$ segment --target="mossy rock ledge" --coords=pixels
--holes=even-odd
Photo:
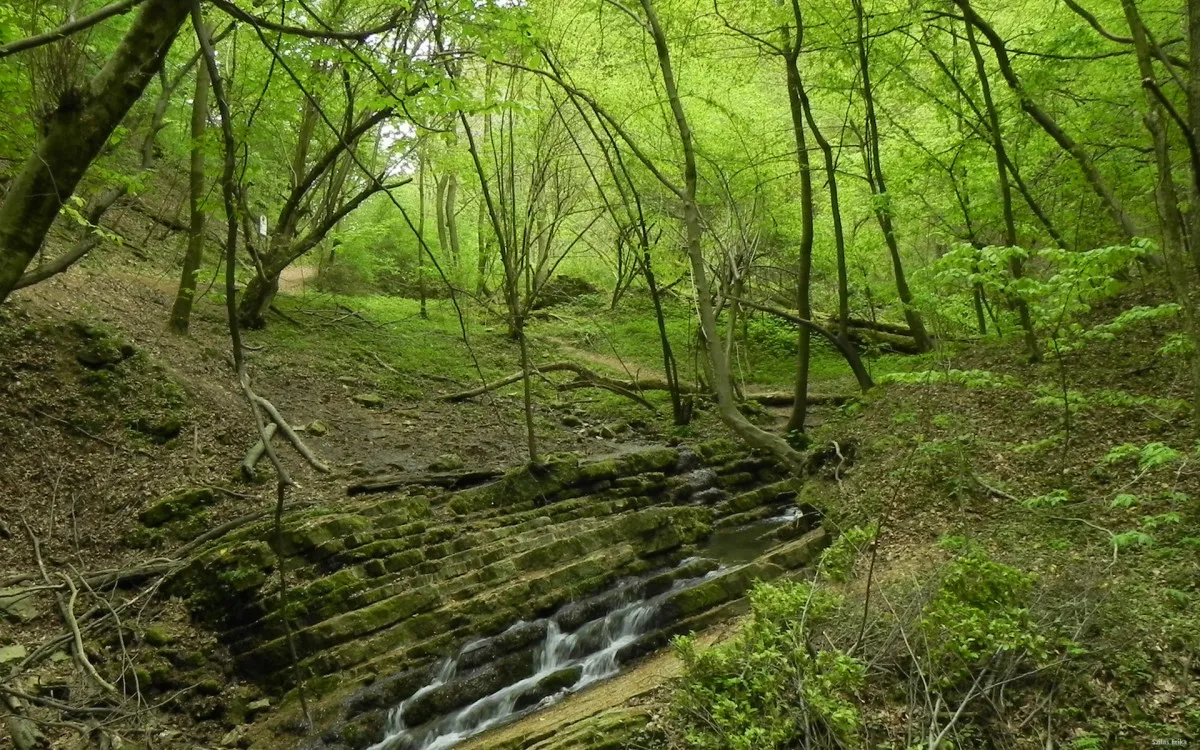
[[[671,634],[707,624],[705,619],[731,615],[753,581],[778,577],[803,567],[827,541],[819,528],[790,541],[762,540],[762,556],[752,564],[716,570],[718,562],[703,558],[703,544],[723,519],[740,514],[758,517],[795,505],[800,484],[787,479],[774,461],[724,441],[690,447],[645,449],[587,462],[571,455],[553,456],[543,466],[515,468],[490,484],[450,493],[419,488],[350,498],[334,507],[309,508],[285,515],[282,544],[267,521],[210,542],[195,560],[170,580],[171,592],[185,599],[195,620],[214,630],[232,652],[237,670],[271,694],[278,709],[255,724],[253,748],[279,748],[298,712],[294,679],[299,673],[322,730],[304,747],[363,748],[381,740],[389,711],[428,685],[446,658],[459,658],[455,679],[405,705],[405,720],[414,727],[534,674],[548,618],[568,630],[618,607],[617,586],[637,585],[640,595],[665,597],[653,632],[620,656],[624,662],[665,643]],[[579,675],[567,669],[541,679],[521,702],[523,708],[576,683]],[[277,587],[280,560],[285,561],[290,587],[288,619],[299,663],[295,670]],[[719,487],[729,498],[713,504],[703,492]],[[178,509],[173,504],[161,509],[169,517]]]

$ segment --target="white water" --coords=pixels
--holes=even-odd
[[[634,598],[635,586],[624,589],[630,599],[612,611],[583,625],[573,632],[565,634],[554,619],[549,620],[545,637],[535,653],[536,673],[462,708],[418,727],[408,728],[403,719],[404,711],[413,701],[452,680],[456,674],[456,660],[446,660],[438,665],[434,679],[390,712],[387,737],[369,750],[445,750],[464,740],[510,719],[517,714],[543,707],[560,699],[564,695],[615,675],[621,669],[616,659],[620,650],[651,631],[655,616],[664,600],[671,594],[698,583],[720,571],[714,571],[703,577],[675,582],[669,590],[649,599]],[[575,684],[543,699],[536,705],[517,711],[516,706],[520,698],[545,678],[559,671],[576,667],[581,668],[581,675]],[[472,648],[473,643],[465,646],[460,653]]]

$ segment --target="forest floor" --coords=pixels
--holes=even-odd
[[[1160,352],[1169,332],[1152,321],[1034,366],[1021,361],[1011,343],[957,345],[924,357],[877,357],[872,364],[887,383],[867,397],[813,414],[813,439],[836,442],[850,458],[833,480],[812,482],[806,498],[828,510],[828,524],[842,530],[882,523],[875,586],[920,589],[940,565],[973,546],[1040,577],[1036,616],[1070,626],[1088,646],[1068,667],[1056,668],[1052,726],[1013,729],[1030,748],[1050,734],[1089,747],[1147,747],[1154,741],[1200,739],[1200,692],[1194,655],[1200,652],[1200,469],[1185,411],[1186,381],[1180,361]],[[34,287],[0,312],[0,439],[6,447],[0,471],[0,586],[37,570],[33,538],[49,566],[90,570],[125,567],[154,557],[177,540],[137,538],[139,511],[183,485],[218,487],[220,500],[202,516],[210,526],[274,504],[272,487],[242,482],[237,468],[257,433],[231,375],[222,299],[212,292],[199,298],[187,338],[164,330],[174,283],[143,269],[91,267]],[[312,448],[338,471],[323,477],[289,454],[285,457],[298,482],[289,503],[344,499],[347,478],[382,471],[422,473],[432,465],[508,466],[525,460],[519,385],[455,404],[441,397],[515,371],[516,351],[500,322],[470,315],[465,345],[455,308],[447,301],[432,301],[423,320],[414,301],[379,297],[342,297],[311,292],[280,298],[267,330],[246,332],[254,387],[304,432]],[[563,391],[539,381],[535,414],[540,450],[606,454],[620,447],[721,436],[726,432],[708,408],[688,428],[673,428],[665,396],[650,395],[657,412],[602,390]],[[548,312],[529,329],[536,363],[571,358],[620,377],[661,373],[655,326],[633,298],[616,312],[586,299]],[[746,392],[785,391],[791,378],[790,328],[762,327],[740,359]],[[137,720],[159,732],[160,747],[216,747],[226,727],[200,717],[192,727],[150,712]],[[37,611],[0,624],[0,648],[28,649],[61,629],[56,617]],[[819,349],[813,392],[852,396],[843,366]],[[1095,326],[1135,303],[1155,304],[1160,293],[1149,286],[1094,311]],[[172,619],[196,650],[212,650],[211,635],[187,626],[185,613],[168,607],[154,617]],[[681,353],[692,334],[689,310],[680,309],[669,325]],[[894,710],[886,696],[872,695],[871,720],[885,725]],[[39,675],[44,682],[68,678],[69,658]],[[750,412],[763,425],[779,426],[779,409]],[[862,596],[862,571],[843,586],[848,597]],[[697,363],[685,360],[680,371],[694,380]]]

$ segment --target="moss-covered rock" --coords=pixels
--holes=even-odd
[[[356,514],[335,514],[313,519],[285,528],[280,553],[290,556],[300,554],[311,554],[319,550],[324,552],[317,557],[322,557],[344,548],[344,542],[336,549],[326,545],[335,540],[339,541],[352,534],[373,528],[373,522]]]
[[[217,500],[216,492],[212,488],[203,487],[179,490],[152,504],[139,514],[139,518],[146,527],[158,527],[170,522],[186,519],[194,515],[204,508],[215,504]]]
[[[143,411],[128,418],[127,425],[130,429],[147,437],[158,444],[166,443],[178,437],[182,430],[184,422],[182,415],[173,411],[153,410],[151,411]]]
[[[156,648],[167,646],[174,642],[177,638],[168,626],[161,624],[154,624],[144,629],[142,636],[142,640],[147,644]]]
[[[172,577],[169,585],[172,592],[187,598],[194,615],[203,621],[221,625],[236,624],[245,618],[244,605],[254,598],[267,579],[267,574],[276,566],[276,555],[265,541],[250,541],[222,546],[198,557]]]
[[[366,393],[361,393],[351,396],[351,400],[360,405],[369,408],[380,408],[385,404],[385,400],[380,394],[368,392]]]
[[[508,472],[500,479],[491,484],[458,493],[449,506],[456,513],[462,515],[494,507],[514,507],[525,503],[544,502],[565,488],[581,480],[579,457],[569,454],[549,455],[543,464],[537,466],[527,465]]]
[[[548,626],[545,620],[530,622],[520,622],[496,636],[476,641],[458,655],[457,664],[458,669],[472,669],[495,660],[501,656],[524,649],[531,648],[545,638]]]
[[[830,535],[822,528],[818,527],[800,538],[785,545],[780,548],[769,553],[761,559],[766,563],[776,565],[786,570],[793,570],[803,566],[814,560],[817,556],[831,542]]]
[[[118,336],[115,331],[107,328],[72,320],[71,328],[79,337],[79,343],[75,349],[75,358],[83,366],[94,369],[114,367],[135,354],[135,350],[132,345]]]
[[[472,703],[534,674],[536,667],[535,654],[531,649],[506,656],[486,666],[431,690],[408,702],[402,718],[409,727],[418,726],[432,719]]]
[[[582,675],[582,666],[575,666],[553,672],[540,680],[531,688],[520,695],[514,705],[514,711],[522,711],[537,704],[546,698],[557,694],[574,686],[580,679]]]
[[[758,562],[738,567],[675,593],[665,599],[654,621],[661,626],[701,613],[730,600],[743,596],[756,580],[768,581],[778,577],[783,573],[783,569],[775,564]]]

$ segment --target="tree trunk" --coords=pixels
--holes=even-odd
[[[159,69],[189,11],[189,4],[181,0],[149,0],[142,7],[116,51],[105,66],[90,82],[78,101],[61,101],[34,155],[30,156],[0,205],[0,304],[6,299],[36,253],[66,200],[73,194],[81,178],[128,111],[140,97],[151,79]]]
[[[928,351],[932,350],[932,343],[925,329],[921,315],[913,305],[913,298],[907,282],[895,234],[886,186],[880,160],[879,137],[865,38],[866,34],[865,15],[861,0],[852,0],[856,19],[856,40],[862,88],[866,113],[866,144],[868,181],[872,189],[873,200],[877,202],[875,213],[891,257],[898,295],[904,307],[905,316],[919,351]]]
[[[713,370],[713,386],[720,416],[733,432],[752,447],[766,450],[798,472],[803,467],[803,459],[786,441],[751,424],[738,409],[732,393],[729,364],[725,357],[718,331],[702,248],[703,225],[696,199],[698,178],[693,138],[673,73],[668,44],[651,0],[641,0],[655,46],[660,70],[684,155],[684,173],[685,185],[679,196],[682,200],[687,252],[692,269],[700,316],[709,361]]]
[[[860,389],[864,393],[874,387],[874,383],[861,358],[850,339],[850,319],[848,275],[844,230],[839,199],[836,159],[831,143],[825,138],[812,113],[811,106],[801,79],[797,81],[797,92],[809,127],[822,152],[828,185],[838,270],[838,308],[835,346],[842,354],[855,377]],[[794,10],[798,14],[798,3],[793,3]]]
[[[527,446],[531,465],[540,465],[540,460],[534,422],[532,384],[529,355],[523,320],[518,320],[516,326],[520,349],[521,365],[523,380],[523,402],[527,441]]]
[[[446,199],[449,182],[449,175],[445,175],[435,178],[435,218],[440,252],[444,260],[450,251],[450,244],[446,216]]]
[[[1123,235],[1126,242],[1137,235],[1136,227],[1120,201],[1096,168],[1090,156],[1073,138],[1064,131],[1051,116],[1039,107],[1027,93],[1012,67],[1004,40],[973,8],[969,0],[953,0],[965,16],[967,23],[979,30],[988,40],[994,51],[1001,73],[1007,84],[1019,98],[1023,110],[1075,160],[1086,180],[1099,197]]]
[[[1120,0],[1133,38],[1148,107],[1144,122],[1152,138],[1158,175],[1155,191],[1163,237],[1163,249],[1170,283],[1181,308],[1184,332],[1191,345],[1189,359],[1192,388],[1193,432],[1200,432],[1200,323],[1193,294],[1194,277],[1185,261],[1185,242],[1183,218],[1180,211],[1178,193],[1172,174],[1172,161],[1163,108],[1149,88],[1157,85],[1151,52],[1145,29],[1133,0]]]
[[[814,214],[811,165],[806,142],[803,109],[799,93],[801,79],[798,67],[802,29],[796,28],[795,48],[784,55],[787,72],[787,91],[797,154],[800,180],[802,225],[797,269],[797,308],[801,317],[808,319],[812,317],[810,289],[814,227]],[[807,328],[801,327],[798,333],[797,354],[797,368],[794,389],[794,402],[786,428],[790,432],[804,433],[807,413],[811,346],[811,334]]]
[[[487,279],[488,261],[491,250],[491,245],[488,232],[488,225],[486,205],[481,195],[479,200],[477,222],[477,266],[476,293],[480,298],[488,295]]]
[[[460,265],[460,243],[457,218],[457,204],[458,182],[457,176],[452,173],[447,177],[444,214],[451,261],[456,267]]]
[[[1187,0],[1187,16],[1190,74],[1190,79],[1187,90],[1188,114],[1192,143],[1200,143],[1200,0]],[[1189,216],[1192,257],[1194,266],[1200,271],[1200,172],[1195,166],[1190,194],[1191,198]]]
[[[183,262],[181,279],[169,321],[169,330],[182,334],[187,334],[197,283],[196,277],[202,260],[205,238],[206,216],[203,205],[205,194],[205,157],[204,150],[208,116],[208,92],[211,84],[207,65],[200,65],[197,72],[191,123],[190,185],[190,209],[191,217],[187,248]],[[206,28],[202,33],[209,33]]]
[[[973,24],[966,23],[967,37],[980,83],[985,110],[989,121],[989,127],[996,164],[1004,220],[1006,245],[1010,248],[1018,248],[1018,243],[1011,189],[1008,176],[1006,152],[999,115],[993,99],[986,67],[975,36]],[[1028,304],[1015,293],[1012,302],[1018,313],[1021,326],[1024,332],[1027,353],[1031,362],[1037,362],[1042,359]],[[1023,274],[1023,265],[1020,258],[1010,256],[1009,269],[1014,280],[1019,280]],[[981,295],[981,291],[977,289],[975,295]]]
[[[266,315],[278,291],[279,275],[277,273],[266,277],[255,275],[249,282],[243,292],[241,301],[238,308],[238,316],[241,327],[249,329],[263,329],[266,325]]]
[[[672,349],[667,331],[659,287],[652,268],[650,246],[647,235],[643,232],[643,255],[642,268],[654,307],[664,364],[664,372],[671,398],[673,419],[676,426],[685,426],[691,422],[691,400],[685,402],[680,392],[677,364]]]
[[[418,235],[417,252],[417,262],[416,267],[420,309],[420,318],[428,319],[426,295],[426,285],[424,269],[424,254],[423,249],[426,213],[425,176],[426,167],[424,159],[419,157],[418,192],[418,218],[417,231]]]

